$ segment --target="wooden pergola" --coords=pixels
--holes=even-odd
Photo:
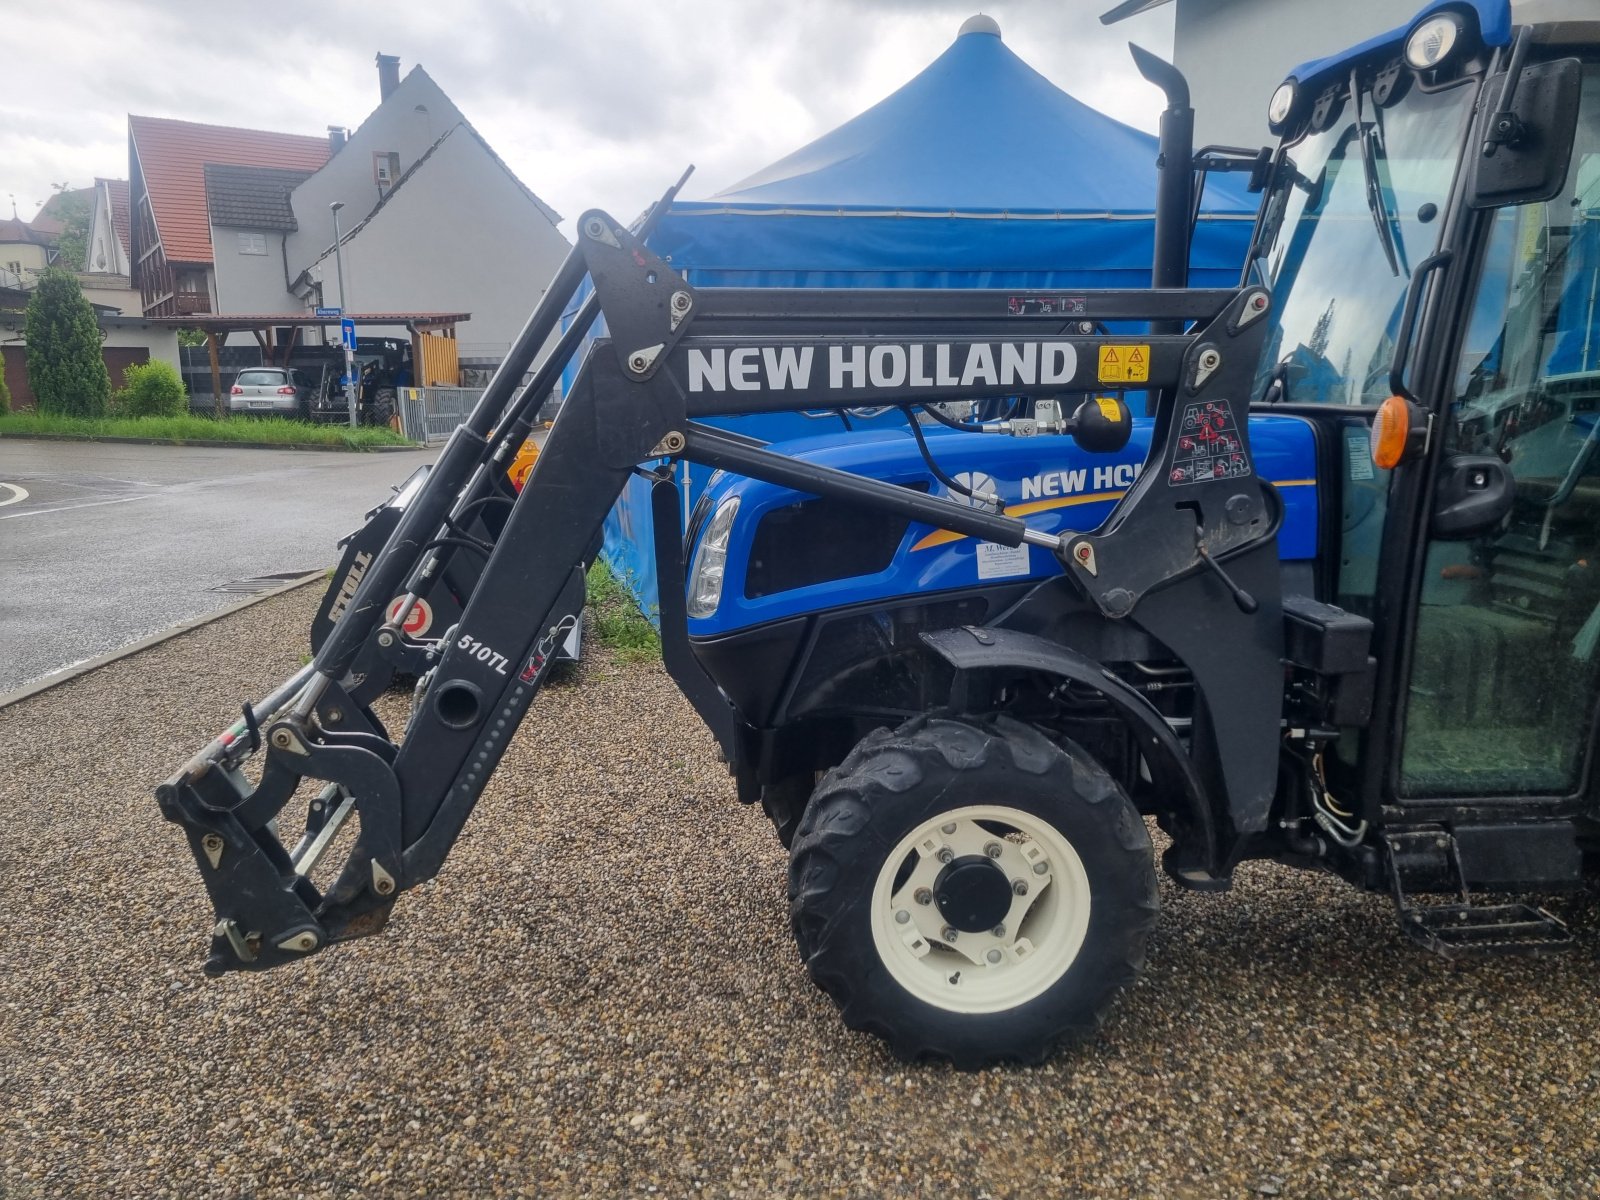
[[[218,339],[232,333],[248,332],[254,335],[268,364],[287,366],[303,328],[337,326],[341,320],[299,312],[283,314],[196,314],[191,316],[144,318],[149,325],[179,329],[195,329],[206,335],[216,409],[219,416],[226,415],[226,404],[222,393]],[[470,319],[471,313],[427,312],[383,312],[377,313],[345,313],[343,318],[356,322],[358,336],[362,325],[405,326],[412,344],[412,363],[422,363],[422,334],[433,332],[454,340],[457,325]],[[286,328],[288,337],[279,338],[277,331]]]

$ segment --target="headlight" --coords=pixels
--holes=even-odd
[[[1460,39],[1461,23],[1459,18],[1450,14],[1443,14],[1429,18],[1417,26],[1407,38],[1404,51],[1404,57],[1408,65],[1417,70],[1431,69],[1442,63],[1450,54]]]
[[[718,506],[694,551],[690,572],[686,610],[688,617],[705,618],[714,614],[719,604],[723,586],[728,547],[732,527],[740,502],[738,497],[729,497]]]
[[[1269,101],[1268,118],[1269,127],[1276,133],[1281,132],[1288,119],[1293,108],[1297,90],[1295,83],[1288,80],[1277,88]]]

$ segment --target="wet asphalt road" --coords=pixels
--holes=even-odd
[[[434,458],[430,450],[356,454],[0,439],[0,693],[241,599],[240,593],[214,590],[235,581],[276,573],[312,571],[334,565],[337,542],[416,467]]]

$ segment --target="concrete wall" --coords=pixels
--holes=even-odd
[[[501,354],[507,349],[570,247],[525,190],[503,168],[468,129],[459,128],[450,134],[419,169],[345,246],[343,254],[350,309],[358,311],[465,311],[473,318],[458,330],[462,358]],[[334,258],[330,255],[310,269],[313,277],[323,279],[323,294],[331,300],[337,293]]]
[[[283,251],[285,234],[276,230],[245,229],[212,225],[214,285],[220,313],[277,313],[300,312],[303,307],[290,293],[286,284]],[[248,253],[240,248],[246,244],[263,246],[264,253]]]
[[[142,347],[148,349],[151,360],[161,359],[167,361],[176,369],[180,369],[179,348],[176,331],[172,329],[152,326],[137,317],[103,318],[100,323],[105,347]]]
[[[288,235],[289,262],[297,274],[299,266],[314,260],[333,243],[331,203],[337,199],[346,205],[339,215],[342,232],[347,233],[375,209],[383,194],[374,181],[373,153],[398,153],[401,173],[410,168],[442,134],[464,120],[459,110],[420,67],[414,68],[348,139],[347,143],[317,172],[295,189],[291,201],[300,229]],[[347,281],[356,303],[345,307],[371,306],[359,293],[359,280],[352,278],[346,261]],[[324,289],[325,303],[336,304],[336,287]],[[376,72],[371,81],[377,100]],[[449,210],[440,209],[441,220]]]
[[[1188,79],[1196,115],[1196,145],[1215,144],[1255,146],[1271,143],[1265,113],[1271,94],[1295,65],[1333,53],[1406,22],[1422,5],[1422,0],[1293,0],[1178,0],[1175,24],[1175,63]]]
[[[120,310],[123,315],[142,315],[142,300],[140,292],[130,287],[128,276],[111,274],[81,274],[77,276],[84,297],[94,304],[111,306]]]

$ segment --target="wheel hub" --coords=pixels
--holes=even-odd
[[[960,856],[945,866],[937,876],[933,890],[936,905],[945,922],[960,932],[973,933],[992,930],[1004,920],[1013,903],[1012,886],[1004,871],[989,857],[979,854]]]

